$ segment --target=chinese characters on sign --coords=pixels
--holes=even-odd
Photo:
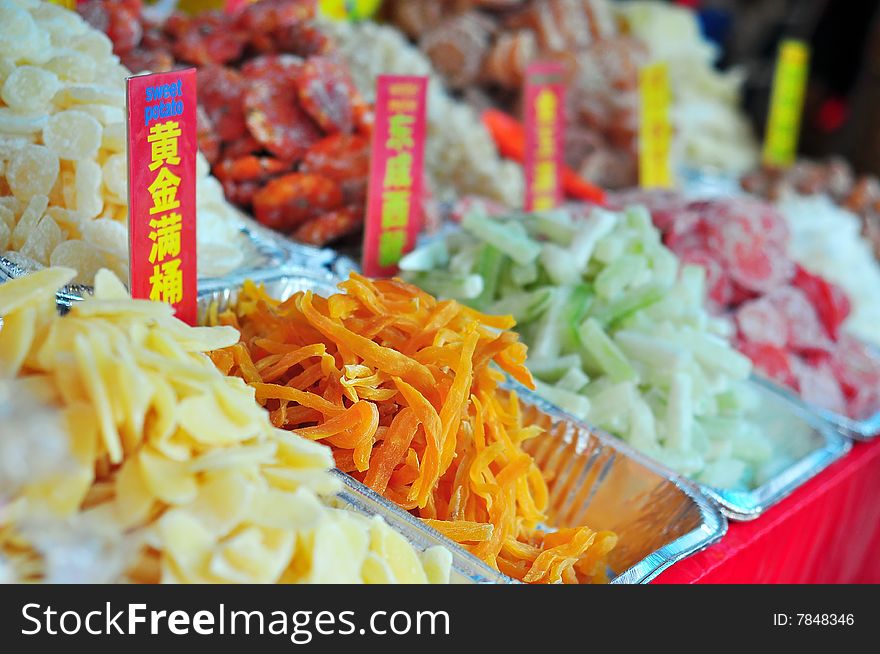
[[[561,204],[564,197],[562,178],[563,165],[565,88],[562,82],[563,74],[562,65],[555,63],[534,63],[527,68],[525,94],[525,167],[526,187],[525,208],[529,211],[539,211],[553,208]]]
[[[397,263],[403,255],[414,247],[422,222],[423,157],[426,126],[425,118],[427,78],[420,76],[384,76],[378,76],[372,145],[367,213],[365,223],[362,267],[366,276],[392,276],[397,270]]]
[[[194,68],[181,71],[128,78],[127,86],[129,173],[129,220],[130,288],[133,297],[165,302],[174,306],[178,317],[191,324],[196,323],[196,220],[195,171],[197,146],[196,133],[196,76]]]
[[[673,186],[673,177],[671,168],[670,155],[673,130],[670,117],[671,94],[667,66],[661,62],[645,66],[640,72],[640,111],[639,134],[639,175],[640,185],[644,188],[669,188]]]
[[[774,77],[763,152],[763,158],[765,165],[786,167],[792,164],[795,159],[806,83],[808,74],[809,48],[802,42],[794,40],[785,40],[780,46]]]

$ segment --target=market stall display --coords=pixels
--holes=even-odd
[[[704,37],[694,11],[680,5],[644,0],[629,0],[614,3],[614,10],[624,21],[623,31],[637,38],[647,46],[651,59],[667,64],[673,94],[672,121],[676,131],[674,161],[690,168],[723,171],[728,174],[737,174],[751,169],[757,164],[758,146],[750,124],[740,107],[742,87],[746,71],[735,69],[722,72],[715,66],[720,54],[718,47]]]
[[[358,232],[362,227],[368,170],[371,111],[350,80],[329,39],[313,23],[315,4],[298,0],[265,0],[245,6],[240,13],[208,12],[190,16],[176,12],[160,25],[153,25],[141,15],[113,2],[94,0],[79,7],[82,14],[113,37],[115,53],[133,69],[197,65],[200,109],[199,145],[220,180],[227,199],[255,216],[261,223],[308,244],[322,245]],[[118,22],[131,26],[126,31],[115,28]]]
[[[648,206],[667,246],[686,262],[701,265],[707,272],[709,295],[715,311],[730,316],[736,323],[737,347],[752,359],[757,369],[775,381],[798,392],[805,402],[861,421],[872,417],[880,408],[880,358],[846,329],[851,301],[842,289],[798,264],[791,257],[789,223],[779,210],[762,201],[750,198],[721,198],[691,201],[673,192],[635,192],[620,195],[616,201],[623,205],[637,200]],[[806,258],[807,267],[814,259]]]
[[[174,318],[168,305],[129,298],[123,285],[107,270],[97,272],[94,297],[74,306],[65,317],[58,316],[54,291],[74,279],[75,270],[52,267],[0,285],[0,360],[5,374],[0,386],[0,414],[14,395],[17,409],[0,428],[0,497],[5,511],[0,536],[0,569],[19,581],[101,581],[231,583],[352,582],[441,582],[449,579],[450,552],[439,547],[420,554],[378,517],[371,520],[327,505],[339,485],[328,469],[334,464],[330,449],[272,427],[268,414],[254,401],[254,391],[239,379],[222,375],[204,352],[233,345],[240,337],[232,327],[192,328]]]
[[[673,120],[678,134],[675,164],[699,168],[708,166],[731,172],[742,172],[755,164],[757,148],[749,127],[737,106],[742,78],[738,72],[721,73],[714,67],[718,52],[702,37],[694,14],[687,9],[654,2],[613,2],[597,0],[473,3],[398,0],[389,4],[388,16],[425,53],[447,85],[481,109],[494,105],[517,115],[525,69],[536,60],[560,60],[568,69],[569,91],[566,155],[568,164],[584,178],[609,188],[629,187],[637,182],[638,70],[651,61],[666,61],[673,81]]]
[[[741,177],[741,185],[746,191],[774,201],[794,195],[812,196],[826,194],[840,207],[855,214],[860,218],[862,235],[870,242],[876,257],[880,260],[880,180],[873,176],[856,176],[849,164],[841,159],[831,159],[826,162],[801,160],[788,169],[761,168]]]
[[[583,527],[540,530],[549,499],[547,484],[533,458],[522,449],[525,442],[541,435],[541,427],[526,423],[516,393],[499,389],[503,376],[492,363],[529,386],[532,378],[523,364],[526,351],[512,331],[512,318],[485,316],[452,301],[439,302],[421,290],[397,280],[369,280],[354,273],[338,286],[344,292],[321,298],[310,291],[298,292],[281,303],[252,284],[244,284],[233,307],[213,319],[241,330],[242,342],[210,355],[223,372],[241,377],[256,389],[256,397],[271,413],[273,423],[302,437],[330,443],[338,467],[406,509],[505,574],[530,583],[579,583],[604,580],[607,555],[617,541],[615,534]]]
[[[619,213],[583,208],[530,215],[487,216],[477,205],[463,215],[460,231],[427,243],[402,260],[403,277],[441,296],[455,298],[488,313],[511,313],[516,318],[524,340],[529,346],[528,364],[537,381],[538,392],[562,408],[622,438],[665,464],[712,487],[745,489],[759,486],[782,465],[768,433],[759,400],[745,383],[752,368],[748,359],[728,345],[728,323],[708,315],[704,303],[707,283],[703,269],[693,266],[680,267],[678,259],[663,245],[647,211],[636,206]],[[797,440],[794,425],[789,425],[793,442]]]
[[[128,209],[124,82],[129,73],[113,54],[110,40],[73,13],[47,2],[22,5],[5,0],[0,6],[0,198],[0,255],[28,270],[50,265],[61,265],[77,269],[76,283],[90,283],[98,268],[107,267],[123,278],[127,277],[128,246],[126,224]],[[200,160],[197,183],[200,275],[219,275],[236,267],[242,258],[242,249],[234,244],[242,223],[236,211],[225,201],[217,180],[209,176],[207,166]]]
[[[375,77],[380,74],[407,74],[428,75],[430,79],[428,90],[428,136],[425,147],[425,168],[428,185],[439,201],[451,202],[461,195],[478,194],[513,207],[522,205],[524,189],[523,173],[519,165],[500,158],[493,141],[480,122],[478,113],[466,103],[452,97],[444,88],[443,82],[427,57],[392,26],[369,22],[357,23],[324,21],[322,27],[334,40],[347,61],[354,81],[361,94],[370,101],[375,99]]]

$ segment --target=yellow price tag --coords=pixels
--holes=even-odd
[[[795,40],[784,40],[780,46],[774,77],[763,151],[763,162],[771,166],[788,166],[795,162],[805,90],[808,75],[809,55],[809,48],[805,43]]]
[[[644,188],[671,188],[674,182],[671,168],[670,155],[673,131],[670,116],[671,93],[667,66],[663,63],[654,63],[643,68],[640,72],[639,172],[640,185]]]
[[[381,0],[319,0],[319,11],[327,17],[337,20],[343,20],[356,21],[368,19],[375,15],[381,5]]]
[[[70,10],[76,10],[76,0],[49,0],[51,3],[59,5]]]

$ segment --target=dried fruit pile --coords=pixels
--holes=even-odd
[[[657,2],[611,2],[604,0],[464,1],[390,0],[388,17],[421,48],[448,86],[480,109],[493,105],[517,115],[523,78],[529,62],[550,59],[563,62],[569,73],[569,94],[566,162],[582,177],[607,188],[624,188],[637,182],[636,154],[638,85],[638,69],[650,60],[665,61],[669,67],[673,94],[672,120],[676,130],[675,161],[694,167],[710,167],[738,173],[750,168],[756,161],[756,147],[748,124],[739,109],[739,92],[742,79],[740,72],[721,72],[714,66],[719,52],[702,34],[695,14],[688,9]]]
[[[541,428],[525,423],[516,393],[499,389],[503,376],[493,363],[530,386],[532,379],[524,365],[526,349],[509,329],[514,323],[510,316],[489,317],[454,302],[442,302],[398,279],[372,281],[355,274],[338,286],[345,292],[325,298],[301,291],[282,303],[251,284],[242,289],[237,306],[221,315],[219,321],[241,329],[242,342],[211,355],[222,372],[239,376],[256,389],[256,398],[270,411],[274,425],[332,445],[337,466],[410,511],[505,574],[530,583],[581,583],[605,579],[605,559],[618,537],[583,526],[546,532],[538,527],[547,520],[548,488],[534,459],[523,450],[523,441],[541,436]]]
[[[637,92],[639,66],[647,61],[648,51],[639,41],[620,32],[608,0],[575,0],[568,2],[549,0],[494,2],[431,2],[398,0],[389,4],[389,14],[394,23],[419,45],[451,88],[464,91],[475,106],[499,105],[514,112],[528,64],[538,59],[556,59],[565,63],[569,74],[569,98],[566,155],[569,165],[583,177],[606,187],[616,188],[633,184],[636,180]]]
[[[0,505],[4,509],[0,534],[0,571],[19,581],[242,583],[281,583],[440,582],[448,580],[451,554],[439,547],[421,553],[379,518],[369,519],[329,505],[339,483],[328,471],[333,461],[329,448],[275,429],[247,385],[218,371],[204,352],[236,343],[240,335],[230,327],[192,328],[176,319],[169,305],[130,298],[121,283],[106,269],[95,275],[95,296],[75,305],[65,317],[58,316],[54,291],[74,278],[75,270],[50,267],[0,286],[0,371],[0,417],[14,400],[13,419],[6,415],[0,424]]]
[[[122,277],[127,275],[128,244],[126,222],[128,214],[124,82],[129,73],[113,54],[109,39],[72,12],[52,3],[28,3],[28,7],[4,0],[0,4],[0,253],[29,271],[53,264],[77,269],[76,283],[90,283],[99,267],[108,267]],[[208,176],[208,167],[200,160],[197,172],[199,271],[202,275],[221,275],[238,265],[243,255],[235,240],[241,222],[236,211],[225,200],[217,182]]]
[[[850,300],[840,288],[792,261],[789,251],[789,230],[785,219],[774,206],[752,198],[731,198],[690,201],[675,193],[638,191],[619,194],[615,200],[622,206],[636,202],[647,205],[667,244],[684,262],[702,265],[706,269],[710,300],[716,310],[730,315],[737,325],[737,345],[766,376],[799,392],[805,401],[860,420],[880,411],[880,359],[843,328],[850,311]]]
[[[857,177],[848,163],[840,159],[831,159],[826,162],[802,160],[788,169],[762,168],[744,176],[741,181],[742,187],[750,192],[775,201],[792,194],[807,195],[827,194],[838,205],[858,215],[862,222],[862,233],[871,243],[876,257],[880,260],[880,181],[877,177],[868,175]]]
[[[313,23],[315,3],[304,0],[264,0],[247,6],[237,16],[213,11],[193,16],[174,14],[160,26],[146,23],[136,2],[116,3],[100,0],[81,5],[80,12],[93,24],[106,30],[114,42],[114,50],[132,69],[166,69],[175,64],[190,64],[199,67],[200,146],[230,201],[253,213],[260,222],[309,244],[322,245],[356,232],[363,222],[372,114],[369,105],[362,99],[328,38]]]

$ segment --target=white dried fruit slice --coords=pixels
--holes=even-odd
[[[76,270],[77,274],[73,282],[79,284],[90,284],[93,280],[95,275],[104,265],[104,258],[100,251],[93,246],[81,240],[69,240],[58,245],[50,256],[50,266],[62,266]]]
[[[45,146],[31,144],[23,147],[13,154],[10,159],[6,174],[6,179],[13,194],[22,202],[26,202],[35,195],[48,195],[54,185],[60,169],[60,163],[57,155]]]
[[[0,89],[0,98],[11,108],[18,111],[35,113],[43,111],[60,87],[57,76],[52,72],[33,66],[20,66],[10,73]]]
[[[17,114],[7,107],[0,107],[0,131],[7,135],[11,134],[16,135],[27,135],[40,132],[47,121],[47,116],[43,115],[37,116],[26,116]]]
[[[123,154],[113,154],[107,158],[102,167],[103,181],[105,188],[121,202],[117,203],[124,203],[128,192],[127,165],[127,157]]]
[[[99,215],[103,209],[103,199],[100,193],[102,178],[101,168],[94,160],[77,160],[75,166],[76,210],[84,216],[91,218]]]
[[[79,104],[105,104],[113,106],[121,106],[124,102],[124,91],[121,89],[95,85],[76,85],[63,88],[54,95],[53,102],[58,106],[64,108]]]
[[[118,259],[127,257],[128,245],[128,235],[126,225],[108,218],[102,218],[90,221],[84,221],[79,228],[85,240],[104,252]]]
[[[37,225],[46,210],[48,206],[48,197],[44,195],[33,195],[24,210],[13,233],[13,247],[18,250],[22,248],[30,234]]]
[[[99,121],[87,113],[79,110],[66,110],[50,116],[43,130],[43,138],[45,145],[55,151],[60,158],[69,160],[94,159],[97,155],[101,142],[102,126]]]
[[[95,62],[85,54],[72,50],[67,50],[55,55],[46,63],[45,68],[53,72],[62,80],[73,83],[88,84],[95,80],[96,69]]]
[[[21,253],[44,265],[48,265],[51,253],[60,243],[63,237],[60,227],[54,221],[51,217],[44,215],[39,221],[35,228],[31,230],[24,245],[21,249]]]
[[[126,136],[125,125],[121,123],[112,124],[106,125],[103,131],[101,147],[112,152],[126,152]]]
[[[76,36],[70,40],[70,47],[89,56],[96,61],[102,61],[113,56],[113,46],[111,41],[104,33],[97,30],[90,30]]]
[[[125,118],[124,110],[120,107],[116,107],[103,104],[84,104],[75,106],[77,110],[87,113],[94,118],[100,123],[105,126],[113,124],[124,124]]]

